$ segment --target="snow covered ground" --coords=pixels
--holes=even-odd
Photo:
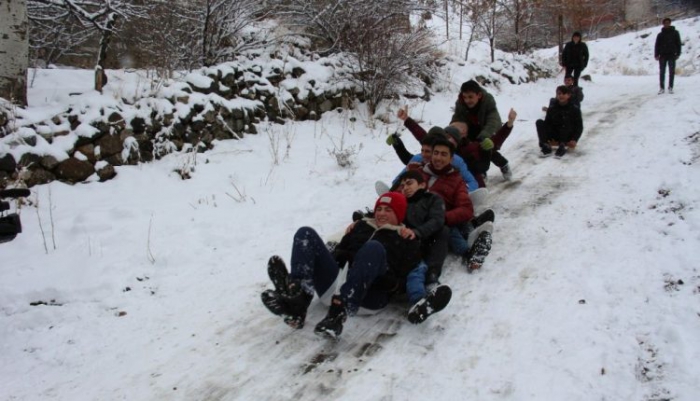
[[[326,236],[349,224],[352,211],[374,204],[374,180],[392,178],[402,166],[384,138],[400,126],[396,122],[369,128],[364,109],[324,115],[321,121],[259,127],[260,135],[219,143],[213,151],[197,155],[172,155],[159,162],[119,168],[116,180],[72,186],[56,183],[32,188],[31,204],[20,209],[24,230],[13,242],[0,244],[0,400],[8,400],[562,400],[696,400],[700,391],[700,211],[700,108],[697,103],[700,23],[697,19],[675,22],[686,42],[673,95],[657,95],[657,67],[649,48],[658,29],[590,43],[592,82],[584,82],[584,134],[578,148],[560,160],[539,158],[534,123],[563,77],[493,90],[503,118],[512,106],[519,113],[515,128],[502,150],[514,169],[514,181],[505,183],[493,167],[488,184],[496,217],[493,249],[482,271],[470,276],[454,257],[449,259],[442,278],[455,292],[448,308],[416,327],[401,318],[406,305],[395,305],[376,316],[349,318],[341,341],[334,345],[313,335],[312,328],[326,313],[322,306],[312,303],[304,330],[294,332],[264,308],[258,294],[270,286],[266,272],[266,260],[275,253],[289,261],[292,235],[299,226],[310,225]],[[471,62],[453,68],[449,92],[437,94],[431,102],[408,101],[409,113],[426,127],[448,124],[458,85],[485,67]],[[68,85],[77,72],[41,71],[34,82],[30,101],[36,113],[70,99],[51,98],[51,86]],[[340,168],[331,153],[342,145],[355,153],[354,168]],[[184,181],[173,170],[187,163],[197,163],[192,179]],[[418,152],[418,144],[405,134],[408,147]],[[551,64],[551,50],[539,54]],[[389,105],[392,114],[403,103]]]

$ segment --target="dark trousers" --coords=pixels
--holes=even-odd
[[[659,59],[659,72],[660,88],[663,89],[665,88],[665,74],[666,66],[668,66],[669,74],[669,78],[668,87],[673,89],[674,83],[675,69],[676,61],[674,57],[667,57],[661,56]]]
[[[491,162],[498,167],[501,168],[508,164],[508,160],[497,150],[493,150],[491,156]]]
[[[538,119],[536,122],[536,128],[538,136],[540,148],[550,140],[554,140],[560,143],[565,143],[571,140],[571,135],[561,131],[552,129],[544,120]]]
[[[447,256],[450,233],[449,227],[443,225],[443,228],[432,236],[421,242],[421,252],[423,256],[423,260],[427,266],[429,271],[433,271],[437,273],[438,277],[441,273],[442,267]]]
[[[581,74],[582,70],[579,66],[566,66],[565,69],[565,77],[572,77],[574,81],[574,86],[579,86],[579,78]]]
[[[370,288],[375,279],[386,272],[386,252],[382,244],[372,239],[363,245],[355,255],[352,265],[347,267],[347,278],[340,288],[340,296],[346,306],[347,311],[350,315],[355,314],[360,307],[371,309],[381,309],[389,303],[389,294],[384,291]],[[309,227],[301,227],[295,234],[292,249],[290,278],[300,280],[305,291],[314,292],[320,296],[329,291],[334,291],[331,287],[336,280],[341,271],[337,263],[316,231]]]

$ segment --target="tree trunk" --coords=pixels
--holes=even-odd
[[[96,66],[95,69],[95,89],[101,93],[103,88],[107,83],[107,77],[105,71],[105,62],[107,55],[107,51],[113,32],[112,30],[116,22],[117,15],[112,12],[107,21],[106,29],[102,31]]]
[[[29,61],[28,25],[26,0],[0,0],[0,97],[22,106],[27,106],[27,72]]]

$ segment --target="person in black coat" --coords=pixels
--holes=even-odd
[[[671,18],[664,18],[661,32],[657,35],[655,45],[655,59],[659,61],[660,76],[659,74],[660,86],[659,94],[665,93],[665,70],[667,65],[669,70],[669,81],[668,83],[669,93],[673,93],[675,69],[676,61],[680,55],[682,45],[679,32],[671,24]]]
[[[422,173],[418,171],[405,171],[399,178],[401,192],[406,196],[408,203],[406,218],[404,222],[412,235],[421,240],[421,253],[426,266],[426,282],[431,283],[436,282],[441,273],[443,265],[448,253],[449,229],[445,224],[445,203],[440,196],[427,191],[427,184]]]
[[[549,141],[553,140],[558,142],[558,148],[556,152],[557,157],[563,156],[567,151],[567,147],[571,149],[575,148],[583,132],[583,126],[581,112],[570,100],[571,96],[571,89],[563,84],[556,89],[557,101],[548,107],[546,116],[544,120],[540,119],[536,121],[536,125],[540,147],[543,155],[548,157],[553,152]]]
[[[589,54],[587,46],[585,43],[581,42],[581,36],[580,32],[574,32],[572,36],[572,40],[566,44],[563,50],[561,66],[565,68],[565,77],[573,77],[575,86],[579,86],[579,78],[582,72],[587,66],[589,59]]]

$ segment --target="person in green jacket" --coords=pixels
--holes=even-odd
[[[511,172],[507,159],[500,152],[498,148],[494,148],[494,143],[490,138],[503,126],[494,97],[483,88],[474,80],[468,80],[461,85],[460,93],[454,107],[454,112],[450,123],[463,123],[467,125],[467,130],[464,142],[477,142],[482,150],[488,157],[501,171],[506,179],[510,178]],[[473,160],[477,156],[459,153],[466,160]],[[478,172],[485,176],[489,164],[488,159],[483,170]],[[461,152],[462,146],[458,146]]]

